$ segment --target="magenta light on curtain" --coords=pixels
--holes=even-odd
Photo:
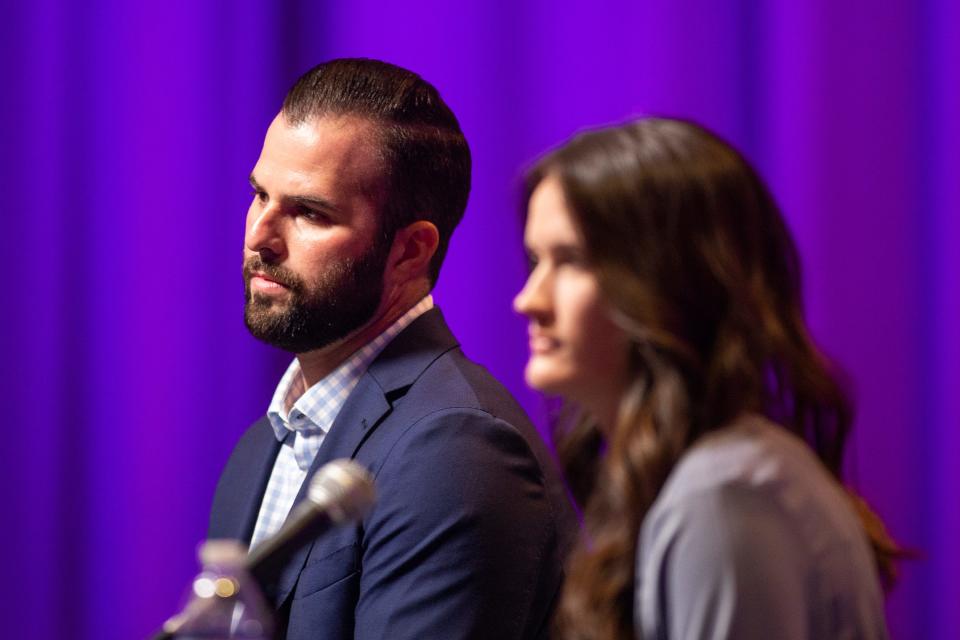
[[[734,141],[756,163],[780,199],[803,252],[809,315],[819,339],[850,373],[860,408],[849,464],[852,482],[877,508],[898,538],[924,555],[908,564],[887,608],[895,638],[951,638],[960,627],[957,538],[960,534],[960,336],[960,165],[960,50],[960,14],[950,0],[898,0],[869,8],[822,0],[758,3],[699,1],[568,3],[315,2],[158,3],[38,0],[6,7],[1,46],[6,74],[0,99],[5,193],[2,222],[9,267],[0,335],[7,426],[0,473],[5,520],[0,539],[9,559],[2,586],[4,638],[117,640],[143,637],[181,603],[219,470],[240,431],[264,410],[287,357],[253,342],[242,325],[239,265],[248,176],[267,125],[293,79],[321,59],[347,55],[379,57],[418,71],[438,86],[460,118],[475,153],[474,188],[466,219],[456,234],[436,296],[468,353],[491,368],[542,422],[542,402],[523,386],[524,324],[509,308],[524,275],[517,211],[519,174],[535,155],[583,127],[650,113],[692,117]]]

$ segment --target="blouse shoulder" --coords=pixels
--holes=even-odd
[[[708,637],[760,638],[765,637],[794,638],[835,637],[825,629],[810,632],[811,619],[821,619],[825,625],[876,624],[858,617],[866,610],[882,625],[882,600],[866,538],[843,490],[805,443],[784,429],[760,417],[749,416],[701,439],[679,462],[643,522],[638,552],[636,610],[646,634],[639,637],[690,638],[713,627],[731,632]],[[857,637],[884,638],[885,631]],[[812,611],[828,612],[819,618]]]

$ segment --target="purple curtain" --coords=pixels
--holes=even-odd
[[[436,295],[468,354],[490,367],[542,422],[542,403],[523,386],[524,324],[509,308],[524,276],[516,203],[519,171],[538,153],[583,127],[646,113],[691,116],[736,142],[757,165],[781,201],[803,252],[809,317],[821,343],[849,372],[860,407],[850,458],[851,481],[874,504],[898,539],[924,555],[904,566],[902,583],[889,599],[889,621],[897,638],[950,638],[959,627],[960,445],[960,123],[960,8],[949,0],[893,0],[887,3],[666,1],[528,2],[315,3],[254,1],[149,3],[33,0],[5,6],[0,46],[6,69],[0,99],[3,183],[2,234],[12,278],[4,287],[0,331],[6,432],[0,462],[1,541],[7,557],[0,602],[5,638],[119,640],[143,637],[177,607],[190,577],[217,475],[241,429],[263,412],[287,358],[253,341],[242,326],[239,266],[248,172],[286,89],[300,73],[324,58],[349,55],[382,58],[416,70],[438,86],[461,120],[475,155],[474,190],[466,219],[457,232]]]

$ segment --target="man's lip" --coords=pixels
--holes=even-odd
[[[270,289],[279,287],[288,288],[287,286],[280,282],[279,282],[260,272],[255,272],[251,274],[251,286],[256,286],[257,288]]]

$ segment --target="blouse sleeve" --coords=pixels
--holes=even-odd
[[[715,639],[759,640],[764,639],[799,640],[807,637],[806,572],[802,542],[786,516],[769,496],[753,487],[732,485],[716,487],[684,497],[651,513],[644,525],[638,559],[636,614],[638,619],[638,637],[644,639],[694,640]]]

